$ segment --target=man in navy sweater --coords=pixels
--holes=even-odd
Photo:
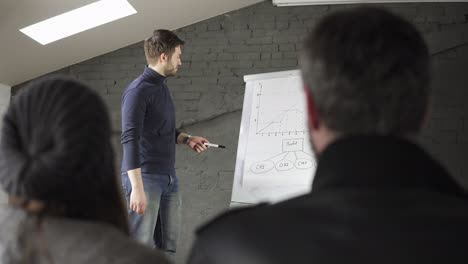
[[[144,41],[145,54],[148,65],[141,76],[134,80],[125,91],[122,98],[122,131],[121,142],[123,146],[122,179],[123,187],[127,201],[132,235],[139,241],[149,246],[161,249],[171,258],[176,251],[177,238],[179,234],[180,212],[180,197],[178,191],[178,180],[175,173],[175,143],[185,143],[193,150],[199,153],[208,148],[203,144],[209,142],[205,138],[188,135],[177,130],[175,126],[175,108],[166,81],[167,77],[175,75],[181,63],[182,47],[185,43],[171,31],[159,29],[154,31],[152,36]]]

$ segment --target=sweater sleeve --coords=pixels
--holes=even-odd
[[[143,122],[145,117],[146,107],[146,100],[141,90],[139,89],[129,89],[124,95],[122,99],[122,129],[121,142],[123,146],[123,170],[126,171],[132,170],[140,167],[141,165],[140,161],[139,142],[143,128]]]

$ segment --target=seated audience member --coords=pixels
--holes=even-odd
[[[9,205],[0,208],[0,259],[2,264],[31,263],[52,263],[59,264],[90,263],[94,264],[168,263],[160,253],[140,245],[129,237],[126,208],[120,192],[120,184],[114,169],[114,159],[112,146],[110,121],[105,105],[98,95],[83,84],[67,78],[55,77],[35,82],[15,96],[5,115],[2,127],[0,147],[0,183],[9,196]]]
[[[190,263],[256,264],[293,263],[392,263],[466,263],[468,259],[468,199],[466,193],[443,167],[414,141],[427,119],[431,96],[429,87],[430,79],[430,54],[421,34],[411,23],[379,7],[360,6],[331,14],[324,18],[306,38],[300,60],[307,100],[311,143],[319,161],[311,193],[280,203],[230,211],[200,228],[190,258]]]

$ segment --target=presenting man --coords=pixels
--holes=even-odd
[[[430,68],[428,49],[420,33],[410,23],[387,11],[376,7],[360,7],[331,14],[323,19],[305,40],[304,51],[300,58],[308,105],[308,116],[312,146],[318,157],[318,164],[311,193],[280,203],[229,212],[199,230],[190,263],[252,264],[257,263],[314,263],[321,264],[366,263],[410,264],[419,263],[466,263],[468,259],[468,198],[465,192],[438,162],[432,158],[413,141],[428,117],[430,94],[429,84]]]
[[[176,250],[180,221],[180,197],[178,191],[178,179],[175,173],[175,143],[186,144],[193,150],[199,153],[208,148],[203,144],[208,142],[205,138],[193,136],[179,132],[175,127],[175,114],[174,105],[166,81],[167,77],[174,76],[181,65],[182,47],[185,43],[171,31],[162,29],[154,31],[153,35],[144,42],[145,55],[148,64],[142,75],[133,81],[124,92],[122,99],[122,134],[121,141],[123,145],[122,180],[123,187],[127,201],[132,235],[139,241],[151,247],[156,247],[166,252],[169,257],[173,257]]]

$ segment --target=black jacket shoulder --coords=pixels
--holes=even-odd
[[[204,224],[199,227],[196,231],[197,235],[203,235],[203,233],[210,229],[214,228],[219,224],[225,225],[224,224],[224,222],[227,221],[232,218],[237,216],[241,216],[245,214],[249,214],[251,212],[256,212],[257,209],[265,207],[269,205],[268,203],[262,203],[255,205],[251,205],[236,207],[229,210],[220,214]]]

